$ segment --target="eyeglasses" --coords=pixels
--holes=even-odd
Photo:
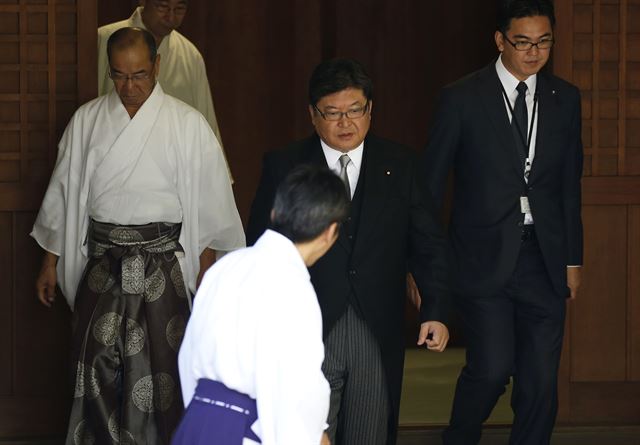
[[[504,39],[514,47],[518,51],[526,51],[530,50],[535,46],[539,50],[550,49],[554,44],[554,40],[550,38],[541,40],[535,43],[530,41],[518,41],[514,42],[510,41],[503,32]]]
[[[114,73],[110,71],[108,76],[115,82],[124,83],[130,80],[134,83],[139,83],[150,79],[151,74],[146,72],[129,75],[125,75],[121,73]]]
[[[324,120],[329,121],[338,121],[345,117],[348,119],[356,119],[360,118],[364,116],[368,110],[369,106],[368,101],[364,106],[350,109],[345,112],[337,111],[331,111],[323,112],[318,109],[316,105],[314,105],[315,110],[321,115]]]
[[[178,6],[172,7],[166,2],[159,2],[153,1],[153,6],[159,13],[164,14],[168,13],[172,10],[175,15],[184,15],[187,10],[186,4],[179,4]]]

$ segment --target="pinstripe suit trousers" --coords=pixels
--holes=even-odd
[[[332,445],[382,445],[386,444],[389,418],[389,401],[387,392],[385,375],[378,344],[373,334],[365,322],[358,316],[350,304],[343,315],[332,329],[325,341],[325,358],[322,369],[331,387],[330,409],[328,421],[329,427],[328,432]]]

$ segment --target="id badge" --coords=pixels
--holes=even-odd
[[[522,196],[521,198],[520,196],[520,201],[521,213],[526,214],[530,214],[531,212],[528,197],[524,196]]]

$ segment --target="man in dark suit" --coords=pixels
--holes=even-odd
[[[566,297],[574,298],[579,285],[582,260],[581,190],[582,155],[579,89],[556,77],[540,71],[548,60],[553,42],[554,10],[549,0],[510,0],[501,3],[495,41],[501,54],[497,61],[444,89],[424,157],[423,174],[437,202],[441,204],[449,169],[453,166],[454,188],[449,234],[455,257],[455,300],[466,332],[467,362],[458,380],[450,423],[443,436],[445,444],[477,444],[480,438],[482,423],[487,419],[509,380],[513,376],[512,404],[514,419],[510,444],[548,445],[557,412],[557,377],[564,327]]]
[[[309,85],[309,113],[317,134],[277,151],[265,154],[262,176],[252,208],[247,231],[248,243],[254,242],[267,226],[276,188],[289,171],[297,165],[306,163],[327,166],[342,178],[352,201],[350,216],[342,226],[338,240],[325,256],[309,269],[322,312],[325,355],[323,370],[332,389],[328,432],[333,444],[360,445],[394,444],[396,435],[404,356],[404,336],[403,321],[406,293],[406,275],[409,268],[423,297],[420,309],[421,327],[418,342],[435,351],[443,351],[448,341],[448,330],[442,321],[448,290],[448,262],[446,258],[446,243],[423,189],[416,184],[415,158],[410,151],[399,145],[368,134],[373,106],[371,81],[360,64],[352,60],[338,59],[321,63],[313,72]]]

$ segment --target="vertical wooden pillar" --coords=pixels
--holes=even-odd
[[[96,65],[95,0],[1,0],[0,5],[0,271],[0,363],[0,437],[59,436],[66,432],[66,419],[71,393],[68,350],[69,338],[69,310],[60,294],[55,309],[46,309],[36,301],[34,283],[43,252],[28,235],[30,231],[56,158],[58,140],[71,115],[80,104],[96,95]]]
[[[569,303],[569,320],[561,373],[561,400],[560,421],[571,423],[640,422],[640,412],[637,408],[640,398],[640,344],[637,340],[640,329],[640,292],[637,280],[640,269],[640,259],[638,255],[640,192],[640,5],[636,0],[568,0],[556,2],[558,21],[556,33],[558,45],[554,50],[554,69],[558,75],[574,83],[580,88],[582,96],[583,141],[585,157],[583,187],[583,219],[585,227],[585,256],[583,289],[577,301]]]

